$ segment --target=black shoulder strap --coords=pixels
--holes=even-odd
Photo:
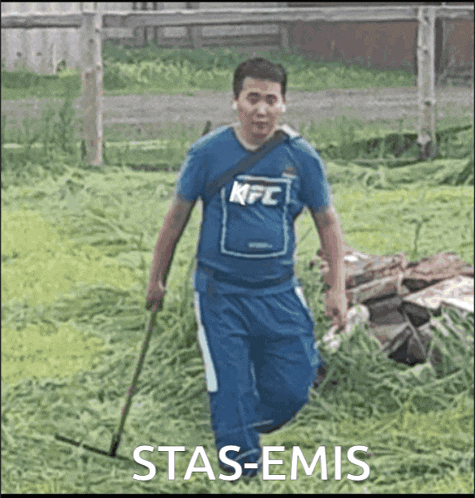
[[[270,140],[247,158],[241,161],[233,168],[226,172],[218,178],[207,185],[206,190],[206,194],[209,200],[225,185],[234,177],[243,172],[249,169],[275,148],[287,140],[288,136],[283,130],[277,130]]]

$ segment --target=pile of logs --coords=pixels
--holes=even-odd
[[[432,327],[434,323],[431,317],[439,315],[446,308],[453,309],[463,317],[474,313],[474,268],[460,260],[456,254],[451,252],[441,253],[412,262],[408,262],[406,255],[402,253],[389,256],[377,256],[362,253],[344,244],[346,279],[346,291],[350,313],[358,308],[359,318],[369,322],[369,331],[393,360],[411,365],[430,361],[434,366],[439,360],[439,352],[435,348],[428,359],[429,344],[433,336]],[[320,248],[315,259],[310,263],[310,267],[319,267],[325,281],[328,285],[328,258]],[[333,347],[338,347],[339,341],[334,341],[334,330],[323,340],[332,341]]]

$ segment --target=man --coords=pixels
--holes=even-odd
[[[286,139],[243,173],[238,174],[211,196],[209,186],[226,172],[233,171],[239,163],[272,139],[279,128],[279,119],[285,110],[286,76],[284,68],[260,57],[241,63],[235,71],[233,87],[234,97],[233,108],[238,111],[238,123],[220,128],[199,139],[190,149],[178,179],[174,199],[159,234],[155,249],[147,295],[148,308],[157,310],[165,293],[165,281],[176,245],[186,225],[195,202],[201,196],[203,203],[203,214],[194,281],[196,314],[199,340],[204,359],[213,430],[218,451],[228,445],[239,446],[239,451],[228,451],[226,456],[243,467],[243,475],[256,475],[258,465],[245,469],[244,464],[260,464],[259,434],[270,432],[292,419],[306,402],[318,367],[322,363],[314,338],[314,320],[304,298],[301,286],[293,273],[295,245],[293,223],[305,206],[310,209],[324,250],[329,255],[332,285],[327,294],[326,307],[336,325],[343,327],[346,323],[347,304],[345,294],[341,229],[334,209],[323,163],[312,146],[287,127],[282,127]],[[221,468],[234,472],[235,466],[221,463]]]

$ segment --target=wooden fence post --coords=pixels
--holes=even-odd
[[[154,27],[154,35],[153,39],[156,46],[162,46],[165,38],[164,35],[164,28],[158,27]],[[155,11],[160,10],[164,10],[164,3],[162,2],[154,2],[153,5],[153,10]]]
[[[81,63],[83,112],[83,144],[86,162],[95,165],[102,165],[103,139],[103,75],[102,52],[102,41],[101,37],[103,2],[96,2],[96,10],[89,10],[91,5],[83,5],[83,23],[81,29],[81,47],[82,59]]]
[[[142,27],[136,27],[133,31],[134,43],[134,47],[143,47],[145,43],[145,29],[147,28],[140,26]],[[135,10],[143,10],[143,2],[133,2],[132,5],[132,9]]]
[[[202,48],[202,38],[201,36],[202,30],[201,26],[192,26],[187,29],[189,38],[191,37],[193,49],[197,49]],[[199,2],[186,2],[186,9],[200,9]]]
[[[143,28],[140,28],[140,41],[138,42],[138,46],[140,47],[144,47],[148,45],[148,29],[145,25]],[[148,2],[141,2],[141,6],[139,3],[139,10],[146,11],[148,10]]]
[[[289,51],[290,47],[289,38],[289,24],[287,23],[280,23],[279,26],[280,44],[280,48],[285,51]],[[284,8],[288,7],[289,2],[279,2],[278,7]]]
[[[419,112],[418,135],[419,155],[422,160],[435,157],[437,153],[435,130],[435,107],[436,103],[435,94],[435,29],[436,7],[428,7],[424,6],[419,8],[418,15],[418,32],[417,51],[418,73],[417,81],[418,89],[418,100]]]
[[[279,26],[280,35],[281,41],[281,48],[285,51],[289,51],[290,47],[289,40],[289,29],[287,24],[282,22]]]

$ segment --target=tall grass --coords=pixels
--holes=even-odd
[[[229,91],[236,66],[247,58],[246,54],[230,49],[198,50],[149,48],[145,49],[131,49],[105,44],[103,50],[104,72],[103,80],[105,95],[135,93],[182,93],[191,94],[198,90]],[[311,91],[338,88],[353,88],[414,86],[414,76],[407,71],[385,71],[338,63],[325,63],[312,61],[299,54],[288,54],[278,51],[255,54],[268,57],[275,62],[282,63],[289,73],[290,90]],[[72,85],[78,97],[81,83],[79,71],[69,69],[56,75],[44,76],[31,73],[22,68],[13,72],[6,71],[2,64],[2,76],[1,83],[2,99],[21,99],[35,97],[49,97],[62,96],[64,85]]]

